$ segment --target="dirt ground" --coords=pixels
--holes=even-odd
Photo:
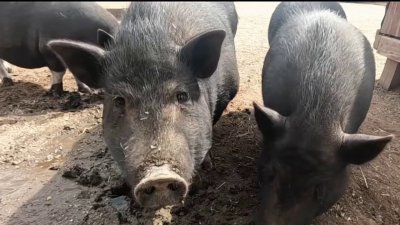
[[[102,138],[101,123],[102,110],[101,97],[84,95],[80,99],[72,76],[68,73],[64,79],[66,94],[62,99],[56,100],[44,95],[50,84],[50,73],[46,68],[31,70],[14,67],[13,78],[16,82],[15,86],[0,89],[0,224],[9,225],[59,224],[64,225],[138,224],[211,225],[251,225],[255,208],[258,204],[255,162],[260,150],[260,136],[251,113],[252,100],[261,101],[261,68],[268,47],[267,32],[269,19],[277,3],[249,3],[241,2],[236,4],[240,20],[236,40],[238,63],[241,79],[240,91],[214,129],[213,153],[215,165],[212,169],[199,171],[196,182],[183,206],[152,211],[143,210],[129,198],[128,189],[121,180],[115,164],[109,154]],[[350,185],[345,196],[328,212],[316,220],[314,224],[323,225],[355,224],[360,225],[400,225],[400,139],[396,138],[376,160],[361,167],[353,167]],[[360,131],[369,134],[394,134],[400,138],[400,91],[389,92],[384,90],[377,84],[369,114]],[[364,33],[372,44],[384,13],[384,5],[343,3],[348,19]],[[377,78],[381,74],[386,58],[376,54]]]

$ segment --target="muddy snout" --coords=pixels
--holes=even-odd
[[[174,172],[166,166],[160,167],[153,167],[147,172],[145,177],[141,180],[134,190],[134,195],[138,203],[144,207],[151,208],[156,208],[165,206],[170,205],[176,205],[180,204],[187,194],[188,190],[188,184],[181,176]]]

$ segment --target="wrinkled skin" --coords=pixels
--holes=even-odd
[[[136,2],[131,4],[115,35],[111,35],[99,30],[99,45],[105,48],[99,48],[89,44],[62,40],[51,41],[49,45],[66,63],[69,67],[80,79],[93,88],[105,88],[106,94],[104,103],[103,126],[105,140],[114,158],[120,167],[138,203],[145,207],[155,208],[167,205],[177,205],[185,198],[194,174],[205,158],[212,144],[212,127],[219,119],[224,109],[237,93],[239,82],[234,43],[234,37],[237,25],[237,16],[233,3],[194,3]]]
[[[88,43],[97,44],[97,30],[101,29],[109,33],[113,33],[114,28],[118,26],[118,22],[115,17],[106,10],[96,3],[90,2],[0,2],[0,65],[3,60],[19,67],[30,69],[45,67],[49,68],[52,74],[52,84],[49,92],[55,97],[60,97],[63,93],[63,87],[62,80],[67,68],[64,64],[50,49],[47,45],[48,41],[54,39],[69,39]],[[12,85],[12,79],[8,72],[0,68],[0,77],[3,81],[3,85],[7,86]],[[76,79],[79,92],[92,92],[92,90],[78,79]]]
[[[377,157],[387,144],[392,140],[393,136],[375,136],[356,133],[367,115],[372,97],[375,78],[375,63],[371,46],[362,33],[337,14],[317,7],[313,10],[309,9],[310,3],[279,5],[273,15],[286,15],[285,21],[273,36],[272,41],[264,62],[262,82],[264,106],[254,103],[256,121],[263,136],[264,145],[258,164],[258,171],[262,203],[256,221],[256,225],[309,225],[315,217],[323,213],[339,200],[346,190],[350,164],[360,165],[370,161]],[[298,13],[289,14],[285,11]]]

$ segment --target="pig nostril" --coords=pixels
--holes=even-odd
[[[150,195],[155,191],[155,187],[153,186],[149,186],[151,187],[147,187],[144,191],[146,194]]]
[[[168,188],[172,191],[177,191],[179,187],[178,188],[178,184],[174,183],[170,183],[169,185],[168,183]]]

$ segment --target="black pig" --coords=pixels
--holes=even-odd
[[[273,15],[283,16],[283,23],[273,29],[274,33],[270,33],[270,48],[266,56],[262,73],[262,88],[264,107],[254,103],[256,121],[263,136],[264,144],[258,167],[262,202],[256,225],[301,225],[310,224],[314,218],[329,209],[343,194],[346,188],[349,165],[366,163],[379,155],[393,136],[375,136],[356,133],[368,113],[373,93],[375,78],[375,65],[373,51],[366,37],[356,28],[347,22],[342,13],[320,7],[320,3],[280,3]],[[336,8],[341,8],[337,2]]]
[[[2,78],[3,86],[9,86],[13,85],[12,77],[7,73],[3,60],[19,67],[31,69],[44,67],[46,66],[51,70],[52,76],[52,85],[50,91],[54,97],[60,97],[63,92],[63,87],[62,80],[66,70],[65,66],[50,49],[47,45],[48,41],[55,39],[70,39],[95,44],[97,43],[97,34],[98,28],[111,34],[118,25],[118,22],[115,17],[106,10],[96,3],[92,2],[0,2],[0,78]],[[76,78],[79,91],[84,92],[91,92],[90,88]]]
[[[114,37],[101,32],[98,40],[103,40],[106,45],[105,49],[85,43],[66,40],[54,40],[48,44],[65,62],[73,73],[82,81],[94,88],[104,88],[106,93],[103,115],[103,129],[106,142],[113,156],[118,163],[127,180],[133,189],[133,193],[138,203],[145,207],[158,207],[178,204],[185,198],[194,173],[205,157],[212,144],[212,127],[219,119],[226,106],[235,96],[238,90],[239,82],[234,41],[234,31],[237,25],[237,17],[233,3],[199,2],[136,2],[131,4]]]

